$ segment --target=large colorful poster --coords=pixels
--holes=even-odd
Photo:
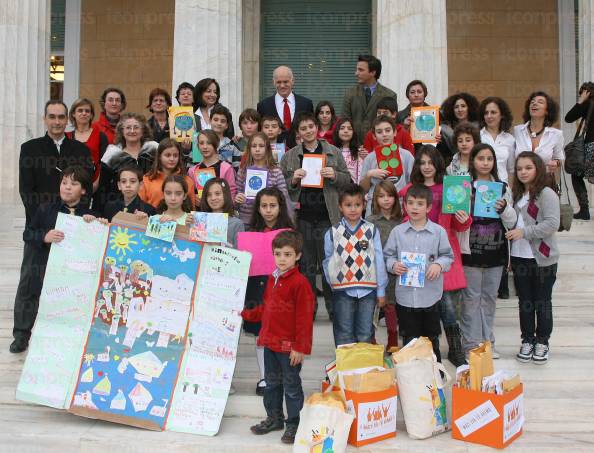
[[[33,403],[64,409],[70,404],[70,398],[76,382],[77,369],[84,346],[86,335],[93,311],[93,301],[97,286],[102,255],[105,245],[108,227],[97,222],[85,223],[81,217],[59,213],[57,219],[55,228],[65,233],[64,240],[51,246],[44,282],[39,304],[39,309],[28,352],[16,393],[17,399]]]
[[[163,430],[185,346],[188,324],[202,247],[199,243],[176,239],[171,244],[146,236],[142,229],[112,224],[103,264],[91,327],[80,367],[77,385],[70,410],[80,415],[115,421],[151,429]]]
[[[232,249],[215,246],[206,246],[203,251],[198,286],[199,290],[194,301],[195,311],[188,335],[188,347],[178,379],[171,410],[167,423],[167,430],[208,435],[214,435],[218,432],[223,415],[235,366],[241,325],[240,313],[244,304],[246,284],[250,265],[250,254]]]

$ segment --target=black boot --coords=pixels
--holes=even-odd
[[[467,363],[465,359],[465,355],[461,343],[461,333],[458,325],[445,328],[445,331],[449,349],[447,358],[456,368],[462,365]]]
[[[580,210],[576,213],[575,213],[573,217],[574,219],[583,220],[590,220],[590,216],[589,209],[588,207],[580,207]]]

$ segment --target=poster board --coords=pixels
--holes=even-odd
[[[377,164],[377,168],[388,171],[389,172],[388,177],[398,177],[402,176],[403,172],[402,160],[400,154],[399,146],[393,143],[390,145],[380,145],[375,148],[375,153]]]
[[[170,137],[178,142],[191,142],[196,128],[193,108],[190,106],[172,106],[168,108],[169,117],[168,115],[170,131]]]
[[[108,232],[108,227],[97,222],[87,223],[80,217],[59,213],[54,228],[65,233],[63,242],[52,244],[49,255],[45,277],[39,303],[39,309],[26,358],[16,392],[16,398],[23,401],[63,409],[67,408],[76,382],[77,368],[85,343],[86,327],[90,324],[93,311],[93,302],[99,278],[101,258]],[[72,256],[76,250],[76,259]]]
[[[437,143],[437,136],[439,133],[439,123],[440,125],[439,114],[440,106],[428,106],[412,107],[411,111],[410,132],[413,143]]]
[[[492,218],[498,218],[500,217],[495,208],[495,203],[503,197],[503,183],[492,181],[476,181],[475,184],[476,191],[475,191],[473,215],[477,217]]]
[[[43,392],[49,381],[28,378],[24,370],[17,393],[17,399],[64,409],[69,407],[73,414],[155,430],[171,429],[195,434],[214,435],[219,430],[235,365],[241,322],[240,312],[243,307],[251,256],[246,253],[223,247],[206,245],[188,241],[188,227],[179,224],[173,244],[144,237],[147,221],[140,221],[132,214],[118,213],[109,228],[97,223],[75,225],[67,238],[88,244],[88,254],[95,265],[87,292],[72,300],[80,306],[82,297],[88,309],[86,316],[78,316],[67,328],[79,338],[78,349],[68,355],[69,361],[64,362],[64,346],[51,336],[53,354],[43,360],[53,360],[53,367],[64,369],[64,376],[54,376],[59,392],[50,398]],[[203,370],[207,370],[216,393],[200,392],[188,400],[183,394],[182,376],[204,379]],[[50,326],[35,328],[28,355],[34,357],[45,351]],[[82,263],[81,255],[70,253],[59,260],[58,250],[50,261],[47,275],[62,271],[67,262]],[[183,409],[189,400],[194,407],[206,407],[198,420]],[[68,280],[70,286],[84,277],[75,268]],[[43,377],[48,374],[37,362],[28,367]],[[98,229],[89,235],[88,224]],[[51,278],[46,285],[48,290],[54,287]],[[40,308],[41,315],[51,304],[46,304]],[[61,322],[57,316],[52,322]],[[200,420],[208,423],[191,423]]]

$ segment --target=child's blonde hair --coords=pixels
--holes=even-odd
[[[392,219],[400,221],[403,217],[399,199],[398,194],[394,185],[391,181],[383,180],[376,185],[374,191],[372,202],[372,210],[373,214],[381,214],[381,209],[378,201],[380,194],[380,190],[382,190],[395,199],[394,204],[390,213],[390,219]]]
[[[266,152],[265,150],[266,168],[271,169],[277,167],[277,164],[273,156],[270,142],[268,138],[264,132],[257,132],[249,137],[246,148],[246,158],[242,160],[240,167],[243,169],[254,165],[254,161],[253,157],[251,153],[251,147],[253,142],[256,138],[260,138],[264,141]]]

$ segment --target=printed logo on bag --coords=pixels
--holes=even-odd
[[[524,422],[523,394],[520,395],[510,402],[504,405],[504,419],[503,442],[505,443],[515,435],[522,429]]]
[[[311,433],[311,437],[307,443],[304,440],[300,441],[301,444],[308,445],[310,448],[310,453],[334,453],[334,429],[323,425],[316,429],[312,429]]]
[[[445,395],[444,394],[443,389],[440,389],[433,385],[429,386],[426,386],[430,393],[433,407],[433,426],[447,426],[448,424],[447,420]]]
[[[378,437],[395,432],[396,428],[397,397],[396,396],[377,402],[360,403],[358,406],[358,415],[357,424],[358,422],[357,439],[359,441]]]
[[[474,432],[490,423],[500,417],[500,415],[491,400],[488,400],[456,420],[455,423],[463,437],[466,437]]]

